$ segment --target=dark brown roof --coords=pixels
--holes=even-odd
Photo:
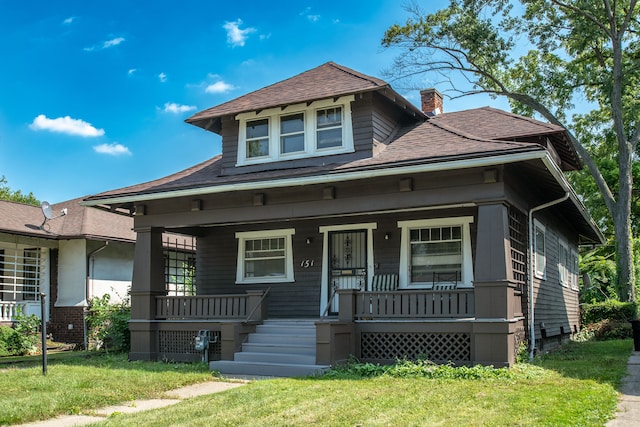
[[[333,62],[328,62],[322,65],[292,77],[197,113],[186,120],[186,122],[209,130],[218,131],[216,120],[223,116],[251,111],[258,111],[264,109],[359,93],[370,91],[385,90],[392,93],[386,94],[397,100],[405,100],[393,90],[388,83],[380,79],[366,75]],[[422,114],[417,108],[403,103],[404,107],[413,107],[413,113]]]
[[[576,152],[571,144],[563,127],[493,108],[488,107],[446,113],[429,117],[430,121],[458,132],[473,135],[480,138],[495,140],[516,140],[523,141],[529,138],[535,139],[545,136],[549,137],[554,147],[560,154],[563,160],[573,169],[581,169],[582,165]]]
[[[80,205],[80,198],[52,205],[54,218],[45,222],[41,207],[6,201],[0,201],[0,232],[55,239],[66,238],[84,238],[131,242],[136,240],[135,234],[132,230],[133,222],[130,217]],[[59,216],[63,208],[67,208],[67,215]]]
[[[349,171],[382,169],[397,166],[494,156],[501,154],[511,154],[526,151],[544,151],[543,147],[537,144],[508,141],[485,140],[453,131],[430,122],[424,122],[405,129],[376,156],[369,158],[341,163],[331,163],[329,157],[322,166],[295,168],[283,168],[245,174],[222,175],[221,164],[221,154],[190,168],[160,179],[102,193],[88,198],[89,201],[118,197],[138,195],[251,182],[262,182],[279,179],[342,173]]]

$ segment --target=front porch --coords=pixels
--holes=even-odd
[[[519,294],[515,287],[499,286],[511,295],[512,309],[518,309],[511,318],[478,318],[476,311],[477,292],[481,295],[495,294],[497,286],[480,286],[480,288],[440,290],[403,290],[379,292],[367,292],[354,289],[337,290],[339,305],[338,315],[313,319],[315,326],[315,364],[319,366],[335,366],[354,356],[363,361],[378,363],[391,363],[400,358],[426,358],[435,362],[470,365],[478,363],[507,366],[513,363],[518,342],[525,336]],[[231,361],[240,359],[236,356],[248,347],[248,339],[266,319],[269,291],[250,291],[240,294],[189,296],[158,296],[154,297],[153,320],[134,320],[130,323],[132,348],[130,359],[190,361],[202,360],[203,352],[195,350],[195,338],[200,330],[208,330],[212,340],[208,353],[208,361]]]

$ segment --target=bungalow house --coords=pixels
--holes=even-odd
[[[23,314],[41,316],[41,294],[45,294],[47,306],[45,315],[48,322],[48,331],[57,341],[78,344],[85,344],[84,315],[88,300],[108,294],[112,303],[127,300],[132,278],[135,236],[132,217],[119,213],[79,205],[81,198],[52,205],[53,218],[46,219],[40,207],[7,201],[0,201],[0,323],[11,324],[20,309]],[[163,241],[168,288],[175,294],[183,280],[184,264],[193,259],[191,243],[180,237],[165,235]]]
[[[582,166],[563,128],[488,107],[443,114],[442,96],[434,89],[422,91],[422,109],[416,108],[383,81],[331,62],[193,115],[186,122],[222,136],[222,153],[186,170],[158,180],[91,196],[83,204],[131,210],[137,237],[132,288],[131,359],[191,359],[201,357],[193,348],[195,335],[209,336],[211,367],[225,373],[297,375],[344,361],[351,355],[365,361],[390,362],[403,357],[425,357],[433,361],[504,366],[513,364],[520,345],[526,341],[538,347],[547,340],[558,340],[578,330],[577,245],[600,243],[603,237],[562,173]],[[195,297],[167,296],[162,276],[162,233],[167,231],[197,237]]]

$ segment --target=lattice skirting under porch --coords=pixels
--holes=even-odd
[[[202,356],[202,352],[195,350],[195,341],[198,331],[158,331],[158,350],[161,357],[165,359],[180,361],[197,360]],[[220,331],[210,331],[212,338],[217,337],[217,341],[209,345],[209,360],[220,360],[221,356]]]
[[[361,333],[361,359],[368,360],[395,360],[404,358],[413,359],[426,359],[431,361],[444,362],[450,361],[463,362],[471,360],[471,339],[469,333],[423,333],[379,332],[374,333]]]

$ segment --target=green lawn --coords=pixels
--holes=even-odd
[[[191,399],[167,408],[129,415],[119,414],[107,419],[99,425],[120,426],[212,426],[290,426],[315,425],[338,426],[416,425],[460,426],[602,426],[614,413],[617,400],[616,390],[625,371],[633,342],[625,341],[574,343],[555,353],[537,359],[535,363],[519,365],[503,374],[475,379],[458,379],[455,370],[431,379],[399,373],[361,378],[348,371],[330,378],[280,379],[259,381],[221,393]],[[37,368],[7,370],[0,373],[0,386],[4,390],[0,410],[0,424],[22,422],[54,413],[80,412],[82,408],[100,406],[145,395],[156,396],[168,388],[209,378],[202,365],[167,365],[155,363],[128,363],[121,360],[95,358],[76,365],[62,364],[49,366],[50,375],[44,379]],[[61,375],[72,375],[76,380],[62,380]],[[12,383],[6,376],[19,383],[8,390]],[[37,412],[35,417],[25,418],[29,412]]]

